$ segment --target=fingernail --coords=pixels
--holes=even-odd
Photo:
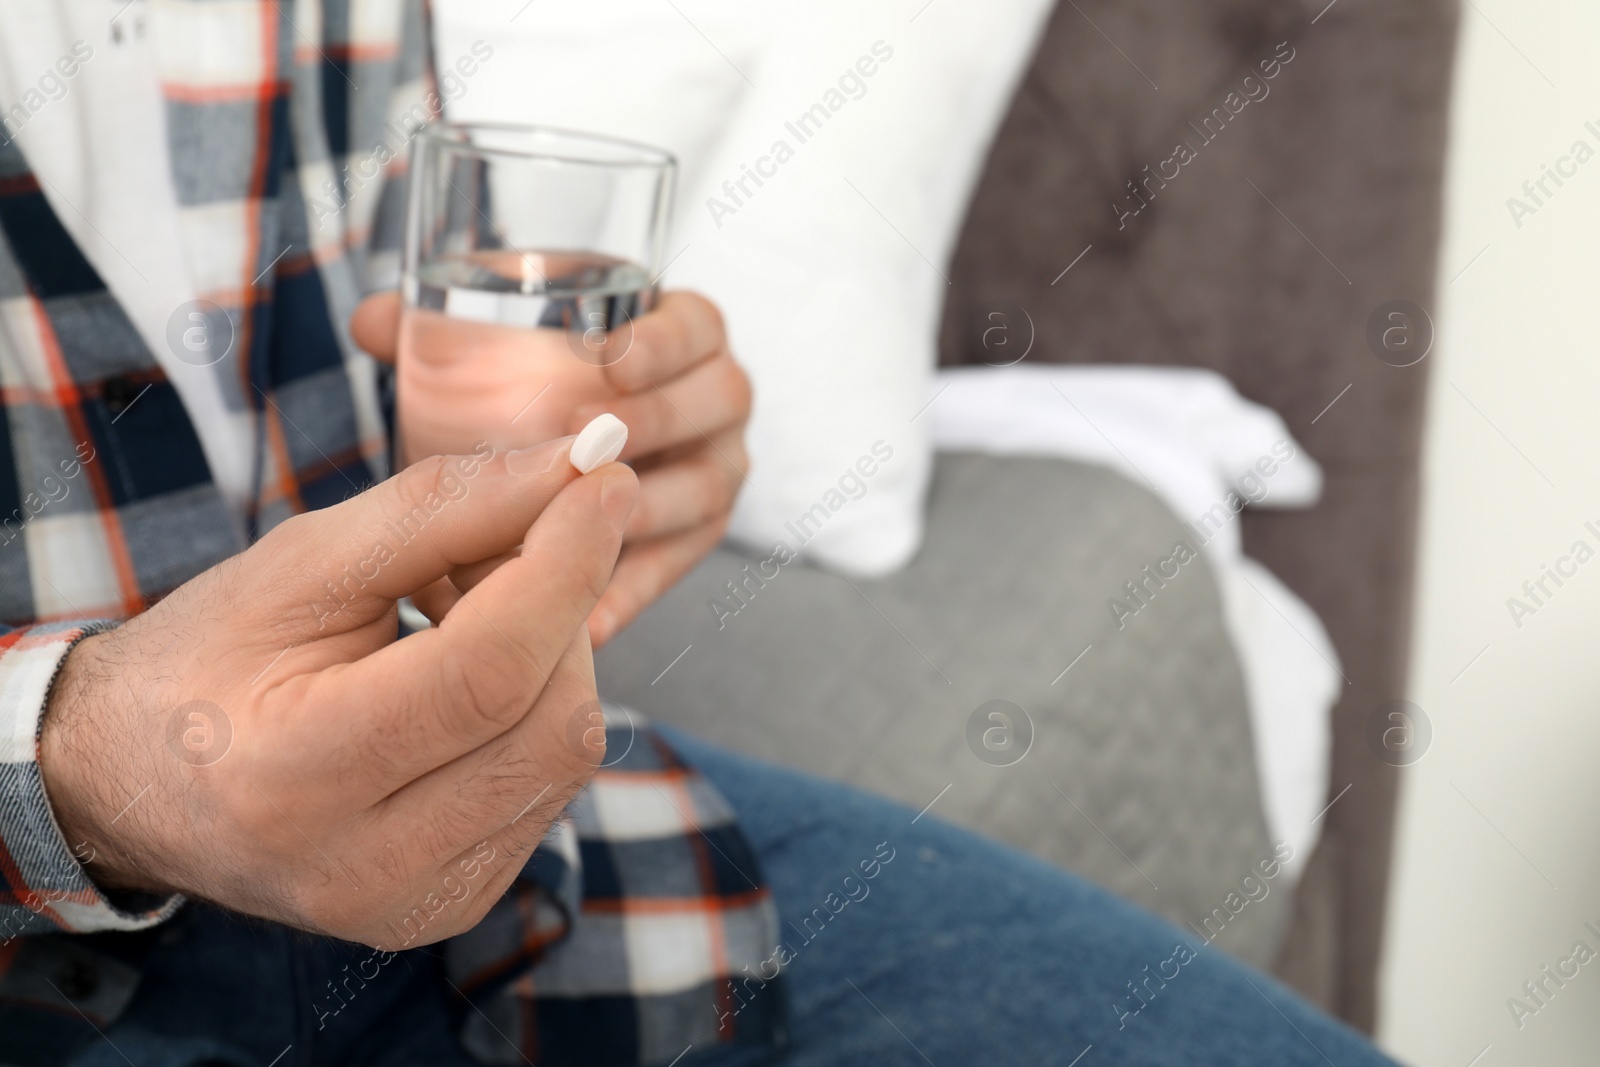
[[[510,451],[505,454],[506,469],[513,475],[524,476],[548,473],[560,464],[566,457],[576,437],[567,436],[524,449]]]
[[[632,512],[637,494],[637,484],[636,480],[623,474],[614,474],[603,483],[601,491],[601,508],[607,518],[617,530],[621,530]]]
[[[584,474],[616,459],[625,445],[628,435],[628,427],[614,415],[606,413],[598,416],[588,423],[573,441],[570,457],[572,465]]]

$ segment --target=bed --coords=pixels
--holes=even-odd
[[[1192,520],[1152,478],[1120,469],[1115,456],[998,447],[962,434],[927,365],[878,382],[909,442],[900,469],[873,456],[857,429],[886,414],[795,408],[785,436],[770,419],[758,428],[756,486],[798,485],[788,498],[768,492],[772,530],[814,508],[830,489],[767,457],[773,439],[808,433],[842,449],[823,463],[877,471],[825,510],[827,535],[873,539],[904,521],[886,506],[911,487],[921,531],[887,538],[896,566],[844,569],[778,552],[754,534],[719,550],[596,659],[603,697],[750,753],[840,779],[1009,841],[1131,897],[1284,979],[1355,1026],[1372,1029],[1398,771],[1367,743],[1367,723],[1382,702],[1404,695],[1421,431],[1456,2],[1214,0],[1178,7],[1147,0],[1004,4],[1029,30],[991,48],[971,24],[945,57],[971,66],[935,85],[942,106],[904,112],[904,139],[985,128],[973,151],[952,151],[942,184],[883,185],[855,170],[829,189],[836,208],[768,233],[765,252],[794,253],[809,227],[835,228],[842,243],[871,232],[919,274],[901,289],[891,277],[864,287],[884,314],[856,316],[863,329],[928,320],[909,345],[953,374],[1066,364],[1203,368],[1275,417],[1319,469],[1317,502],[1277,510],[1246,507],[1231,535],[1285,596],[1261,598],[1313,647],[1318,628],[1330,639],[1303,672],[1332,671],[1318,767],[1284,777],[1315,786],[1315,800],[1273,801],[1277,743],[1264,736],[1226,568],[1205,556],[1153,582]],[[866,30],[841,35],[840,55],[879,72],[862,97],[844,96],[832,128],[746,203],[716,190],[750,152],[717,143],[721,125],[746,121],[752,96],[790,79],[799,108],[828,96],[755,40],[736,5],[654,6],[618,0],[573,14],[535,9],[515,23],[441,3],[441,55],[470,41],[475,19],[498,26],[497,55],[453,108],[456,116],[552,122],[666,143],[683,157],[685,184],[725,206],[678,205],[699,218],[667,280],[705,288],[730,304],[730,325],[756,369],[758,413],[811,382],[778,358],[763,364],[762,338],[741,322],[741,285],[794,302],[795,278],[750,272],[751,256],[711,239],[781,209],[810,168],[878,159],[869,132],[846,126],[896,106],[883,49]],[[939,17],[982,19],[976,8],[914,5],[887,13],[820,4],[788,32],[824,37],[824,7],[842,20],[896,17],[885,41],[901,73],[935,50]],[[1281,875],[1256,875],[1284,844],[1282,811],[1318,809]],[[554,91],[579,75],[585,44],[605,49],[609,77],[582,95]],[[672,68],[646,86],[618,51],[636,45],[635,59]],[[918,226],[917,210],[952,203],[960,224]],[[811,272],[829,302],[864,291]],[[977,85],[977,79],[1011,55],[1015,73]],[[879,349],[907,343],[904,329],[873,335]]]

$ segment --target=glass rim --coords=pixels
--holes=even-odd
[[[546,125],[491,122],[433,121],[418,130],[418,138],[431,144],[489,157],[611,168],[637,168],[663,170],[676,170],[677,158],[667,150],[645,143],[607,135]],[[570,154],[557,145],[549,149],[477,144],[470,138],[474,130],[532,138],[542,135],[553,135],[555,139],[571,146],[604,146],[634,154],[630,159],[626,154],[611,158]]]

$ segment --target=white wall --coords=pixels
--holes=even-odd
[[[1600,1064],[1600,956],[1586,966],[1519,1028],[1505,1002],[1546,965],[1555,966],[1580,939],[1600,953],[1600,938],[1582,928],[1589,921],[1600,931],[1600,556],[1586,563],[1518,627],[1505,602],[1581,539],[1599,553],[1600,519],[1600,155],[1517,225],[1505,202],[1582,140],[1600,154],[1600,70],[1592,51],[1600,35],[1600,7],[1591,0],[1471,0],[1464,7],[1435,348],[1413,693],[1435,728],[1432,748],[1405,778],[1383,997],[1383,1041],[1405,1062],[1437,1067],[1482,1066]]]

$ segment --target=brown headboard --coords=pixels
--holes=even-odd
[[[1448,101],[1458,15],[1457,0],[1196,0],[1064,0],[1057,9],[993,147],[957,249],[941,335],[942,364],[1006,363],[1020,350],[985,345],[985,331],[1000,322],[1013,343],[1032,333],[1031,361],[1176,364],[1209,367],[1226,374],[1243,395],[1275,408],[1326,471],[1325,497],[1314,510],[1248,514],[1245,547],[1310,603],[1328,626],[1350,684],[1334,713],[1334,757],[1323,837],[1303,880],[1277,972],[1301,991],[1358,1027],[1372,1029],[1398,777],[1367,745],[1367,721],[1382,702],[1404,696],[1427,361],[1395,367],[1431,338],[1431,326],[1394,300],[1432,308]]]

